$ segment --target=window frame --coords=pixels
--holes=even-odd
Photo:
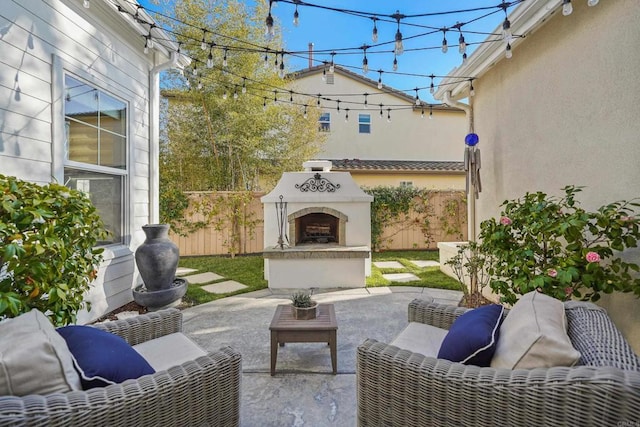
[[[318,117],[319,131],[322,132],[331,132],[331,113],[329,112],[321,112],[319,119]],[[326,114],[327,120],[323,120],[323,116],[324,118]]]
[[[358,130],[359,134],[371,134],[371,114],[363,113],[359,113],[358,116]],[[363,126],[366,127],[367,131],[363,131]],[[368,119],[368,121],[363,121],[364,117]]]
[[[57,183],[65,184],[65,168],[72,169],[121,177],[120,235],[114,237],[114,242],[106,242],[100,246],[109,247],[126,246],[130,245],[132,228],[131,219],[132,204],[131,195],[134,194],[132,177],[135,176],[134,151],[132,138],[133,110],[134,101],[119,87],[98,79],[85,71],[73,65],[56,55],[53,55],[52,72],[52,176]],[[125,121],[126,129],[124,134],[125,140],[124,154],[125,158],[125,169],[84,163],[67,159],[66,144],[67,135],[66,130],[65,101],[66,86],[65,79],[66,75],[92,87],[125,104]]]

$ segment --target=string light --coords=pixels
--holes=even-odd
[[[571,1],[572,0],[563,0],[562,11],[563,15],[566,16],[570,15],[573,11],[573,7]]]
[[[326,81],[326,77],[327,71],[326,67],[326,63],[327,62],[323,63],[325,66],[323,68],[322,77],[322,81]]]
[[[397,58],[394,54],[393,67],[392,66],[393,70],[393,71],[397,71],[398,69],[398,63]]]
[[[376,24],[377,18],[375,17],[372,18],[373,22],[372,37],[372,41],[373,43],[377,43],[378,41],[378,30]]]
[[[429,119],[433,119],[433,107],[431,104],[429,107],[430,112],[429,110]]]
[[[239,97],[237,89],[237,85],[236,84],[234,88],[234,92],[233,96],[234,100],[237,100]]]
[[[319,107],[321,106],[321,100],[320,102],[321,96],[321,94],[318,94],[317,97],[316,105]]]
[[[471,79],[469,80],[470,84],[469,90],[469,94],[471,97],[475,96],[475,90],[473,84],[473,79]]]
[[[222,67],[227,67],[228,65],[227,56],[228,50],[229,49],[225,47],[224,52],[222,65],[224,66]]]
[[[199,79],[197,86],[197,89],[200,90],[203,88],[203,85],[201,80]]]
[[[277,103],[278,101],[277,95],[278,91],[276,90],[274,90],[274,103]]]
[[[368,64],[368,60],[366,55],[366,51],[368,47],[369,46],[363,46],[363,54],[364,54],[362,62],[362,70],[363,74],[367,74],[369,70]]]
[[[212,68],[213,66],[213,53],[212,55],[213,46],[211,46],[207,60],[207,64],[205,65],[209,68]]]
[[[266,111],[267,107],[267,98],[265,97],[263,97],[263,111]]]
[[[280,62],[278,75],[279,75],[280,78],[284,79],[286,75],[285,70],[284,60],[282,56],[282,61]]]
[[[465,39],[463,34],[460,31],[459,42],[459,53],[464,55],[466,52],[466,47],[467,47]]]
[[[247,93],[246,82],[246,77],[243,77],[242,89],[241,90],[243,94],[246,94]]]
[[[222,95],[223,100],[227,100],[228,96],[226,88],[225,89],[223,93],[223,97]]]
[[[341,102],[340,100],[336,100],[337,106],[336,108],[337,112],[340,112],[340,102]]]
[[[145,55],[149,53],[150,37],[149,36],[145,36],[145,43],[143,51]]]
[[[421,110],[421,119],[424,119],[424,105]]]
[[[391,122],[391,117],[390,113],[391,109],[389,107],[387,110],[387,122]]]
[[[382,77],[383,70],[378,70],[379,74],[379,76],[377,88],[381,90],[383,88]]]
[[[335,71],[334,57],[336,54],[336,52],[332,52],[331,55],[331,59],[329,67],[329,73],[333,74]]]
[[[271,41],[273,38],[275,34],[274,27],[274,20],[271,14],[271,11],[273,0],[269,0],[269,10],[267,18],[265,20],[266,27],[265,30],[265,34],[267,41]]]
[[[308,118],[307,109],[307,104],[304,105],[303,118],[306,119]]]
[[[383,104],[381,103],[379,104],[380,108],[380,113],[379,113],[381,120],[383,117]]]
[[[299,17],[298,6],[299,0],[294,0],[295,6],[295,11],[293,17],[293,25],[297,27],[299,26]]]
[[[396,19],[397,23],[397,31],[395,35],[395,39],[394,52],[396,55],[400,55],[404,52],[403,41],[403,37],[400,31],[400,20],[406,16],[400,14],[398,10],[392,17],[392,18]]]
[[[265,50],[264,61],[263,65],[265,69],[269,67],[268,60],[268,52],[266,51]]]
[[[414,89],[416,94],[415,98],[415,102],[416,106],[418,106],[420,105],[419,90],[417,87]]]
[[[435,93],[435,88],[434,81],[435,75],[432,74],[429,76],[431,80],[430,83],[430,93],[433,94]]]
[[[89,9],[90,7],[90,1],[88,0],[83,0],[83,6],[84,8]]]
[[[363,106],[364,104],[364,109],[368,109],[368,101],[367,96],[368,98],[368,93],[364,93],[364,101]]]
[[[206,37],[207,31],[206,29],[203,29],[203,35],[200,47],[201,47],[201,50],[206,51],[208,44],[206,41]]]
[[[192,70],[192,74],[194,77],[197,76],[198,72],[197,67],[197,63],[194,63],[193,69]]]
[[[512,50],[511,45],[509,42],[506,46],[505,55],[506,59],[511,59],[512,57]]]
[[[290,103],[293,103],[293,91],[290,90]]]
[[[349,108],[346,108],[345,111],[345,122],[348,122],[349,120],[349,110],[350,112]]]
[[[443,37],[442,46],[441,51],[442,49],[442,53],[447,53],[448,49],[448,45],[446,37],[447,28],[443,28],[445,29],[442,29],[443,33]]]

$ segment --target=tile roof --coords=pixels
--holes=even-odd
[[[369,171],[392,172],[464,172],[464,162],[460,161],[429,161],[407,160],[372,160],[350,159],[340,159],[342,160],[329,159],[332,163],[332,170],[339,171]]]

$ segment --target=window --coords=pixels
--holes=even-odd
[[[400,181],[400,187],[403,188],[409,188],[413,187],[413,185],[412,181]]]
[[[319,130],[322,132],[329,132],[330,130],[330,114],[328,111],[327,113],[323,113],[320,115],[319,122]]]
[[[65,129],[64,181],[66,186],[87,193],[100,215],[110,233],[106,240],[99,244],[123,243],[123,235],[125,184],[127,172],[127,104],[104,92],[65,73],[64,109]]]
[[[371,118],[370,114],[359,114],[358,117],[359,129],[359,133],[367,133],[367,134],[371,133]]]

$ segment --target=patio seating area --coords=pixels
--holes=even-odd
[[[334,304],[338,324],[337,339],[337,375],[332,374],[331,354],[326,343],[291,343],[279,348],[275,376],[270,376],[270,335],[269,326],[278,305],[290,303],[288,290],[265,290],[222,299],[183,310],[185,333],[205,350],[212,351],[229,345],[242,355],[241,426],[356,426],[356,348],[368,338],[389,342],[407,326],[407,305],[415,298],[433,298],[437,302],[454,306],[459,303],[463,293],[456,291],[408,287],[382,287],[343,290],[323,290],[313,296],[319,303]]]

